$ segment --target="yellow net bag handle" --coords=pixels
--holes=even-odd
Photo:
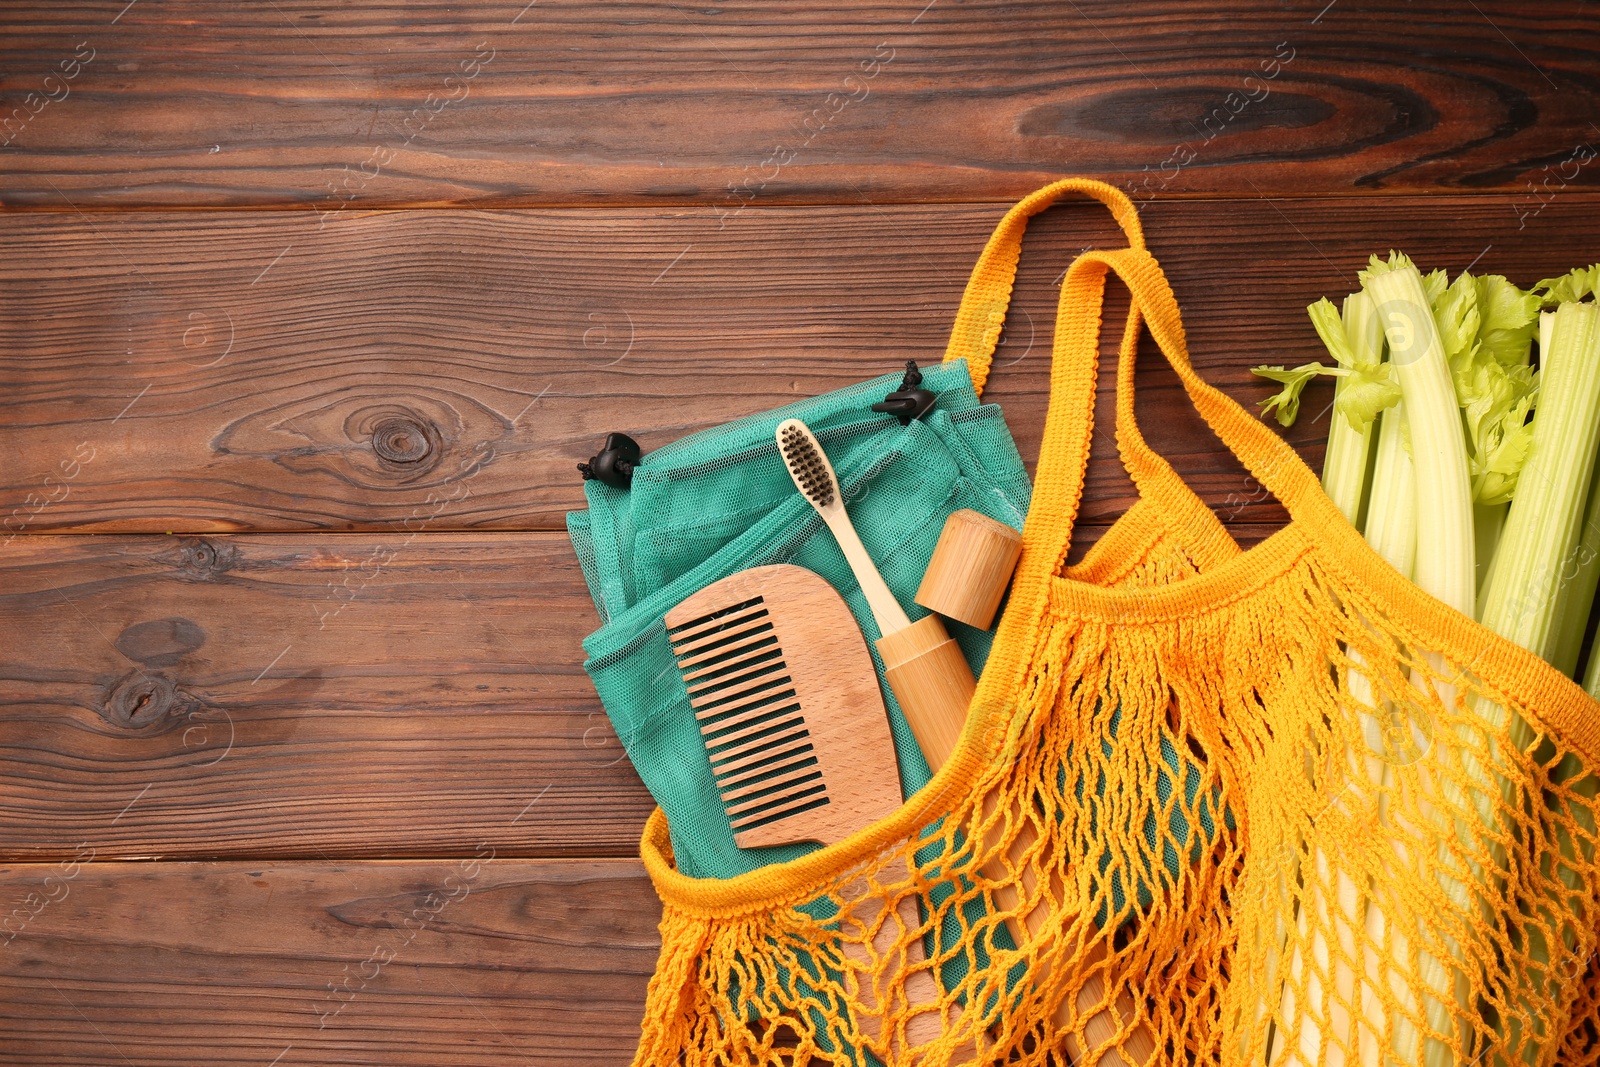
[[[1167,279],[1147,249],[1135,206],[1119,189],[1092,179],[1068,178],[1042,188],[1013,206],[998,224],[969,278],[944,359],[966,359],[976,391],[985,386],[1011,297],[1025,229],[1030,220],[1069,193],[1081,193],[1105,204],[1130,241],[1127,249],[1085,251],[1064,275],[1054,331],[1050,403],[1034,492],[1049,504],[1033,511],[1058,520],[1049,524],[1055,534],[1068,536],[1079,505],[1092,422],[1106,273],[1114,271],[1133,294],[1118,357],[1116,438],[1125,467],[1143,495],[1152,496],[1188,491],[1175,471],[1143,440],[1134,416],[1134,373],[1138,338],[1145,323],[1199,411],[1219,437],[1266,487],[1288,506],[1303,502],[1307,485],[1317,480],[1289,445],[1230,398],[1200,378],[1190,363],[1179,309]]]
[[[1119,190],[1103,182],[1081,178],[1069,178],[1052,183],[1021,200],[1008,211],[991,236],[969,278],[944,357],[945,361],[966,358],[975,390],[981,396],[990,369],[993,353],[1002,331],[1016,275],[1024,232],[1030,220],[1069,193],[1079,193],[1104,203],[1126,235],[1131,247],[1144,248],[1143,232],[1135,205]]]
[[[1006,612],[974,704],[1002,723],[1007,694],[1023,682],[1029,629],[1040,616],[1049,583],[1064,563],[1081,502],[1092,434],[1104,294],[1108,273],[1115,272],[1132,296],[1117,355],[1116,439],[1123,463],[1143,496],[1158,502],[1192,494],[1179,475],[1145,442],[1134,417],[1134,377],[1138,341],[1145,324],[1200,414],[1256,479],[1291,510],[1317,522],[1343,521],[1308,467],[1282,438],[1197,374],[1190,363],[1180,310],[1163,271],[1147,250],[1135,207],[1121,191],[1097,180],[1070,178],[1050,184],[1016,204],[999,223],[969,280],[944,359],[966,358],[976,387],[986,382],[1012,290],[1027,221],[1070,192],[1090,196],[1108,207],[1130,241],[1127,248],[1082,252],[1063,277],[1054,330],[1049,406],[1012,599],[1024,609]]]

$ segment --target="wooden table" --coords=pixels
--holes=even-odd
[[[622,1064],[632,1055],[659,913],[635,854],[650,799],[622,755],[581,666],[580,639],[598,624],[562,525],[583,497],[576,467],[614,429],[655,447],[696,429],[938,356],[970,265],[1006,203],[1061,174],[1097,175],[1130,190],[1180,297],[1201,371],[1245,402],[1270,393],[1246,368],[1319,357],[1303,305],[1350,291],[1368,253],[1402,247],[1424,265],[1505,273],[1524,284],[1600,257],[1600,11],[1585,3],[1109,3],[837,5],[419,4],[91,0],[0,9],[0,517],[0,1064]],[[1052,210],[1034,230],[991,391],[1031,461],[1041,432],[1055,279],[1079,249],[1115,236],[1097,207]],[[1245,541],[1259,538],[1282,514],[1216,447],[1152,352],[1141,371],[1145,425]],[[1111,448],[1100,450],[1083,519],[1085,544],[1130,502]],[[1314,385],[1290,437],[1318,464],[1330,393]]]

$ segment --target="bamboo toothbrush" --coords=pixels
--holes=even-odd
[[[884,661],[886,677],[931,768],[936,772],[955,751],[976,686],[966,659],[934,613],[912,624],[893,596],[858,537],[844,507],[836,475],[814,433],[799,419],[786,419],[776,427],[776,439],[788,470],[798,489],[831,529],[867,600],[882,636],[875,644]],[[1072,1026],[1079,1012],[1091,1010],[1105,1000],[1104,980],[1095,974],[1085,981],[1074,1003],[1063,1001],[1056,1013],[1056,1025]],[[1016,910],[1020,898],[1004,858],[997,857],[984,867],[985,876],[997,883],[996,901],[1006,911]],[[1156,1053],[1149,1030],[1141,1024],[1124,1040],[1123,1049],[1137,1065],[1147,1064]],[[1113,1037],[1120,1026],[1108,1005],[1091,1016],[1083,1029],[1093,1045]],[[1018,947],[1042,931],[1049,917],[1049,906],[1041,903],[1021,918],[1029,934],[1026,939],[1015,920],[1006,923]],[[1037,840],[1031,824],[1024,822],[1006,852],[1016,862]],[[1125,1019],[1134,1016],[1133,999],[1124,991],[1116,997],[1116,1016]],[[1127,1067],[1130,1060],[1114,1048],[1097,1061],[1105,1067]],[[1075,1062],[1086,1052],[1071,1036],[1065,1046]],[[1097,963],[1103,949],[1092,950],[1089,964]],[[1026,891],[1034,888],[1030,877],[1024,873]]]
[[[719,795],[740,848],[806,841],[834,843],[891,814],[902,803],[895,750],[876,673],[854,617],[838,592],[818,575],[797,565],[777,564],[739,571],[696,592],[665,615],[667,634],[708,752]],[[840,948],[857,970],[860,998],[867,1011],[856,1023],[873,1043],[893,1043],[883,1030],[880,990],[892,1004],[901,1002],[892,991],[896,971],[905,967],[904,1002],[915,1011],[905,1023],[905,1041],[912,1046],[933,1042],[943,1031],[937,982],[925,959],[921,937],[911,933],[901,955],[902,931],[917,931],[923,921],[914,895],[898,901],[898,917],[883,918],[870,948],[855,939],[843,937]],[[840,916],[841,927],[872,929],[883,903],[858,882],[844,892],[851,900]],[[894,860],[879,877],[888,882],[909,882],[904,860]]]
[[[957,743],[976,684],[966,660],[936,614],[929,614],[913,624],[891,593],[857,535],[845,509],[833,468],[811,430],[799,419],[787,419],[776,427],[776,438],[787,469],[799,489],[832,531],[866,598],[881,635],[875,644],[885,663],[885,674],[927,759],[942,763]]]

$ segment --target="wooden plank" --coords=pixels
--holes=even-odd
[[[628,1061],[637,1042],[646,984],[658,951],[659,906],[637,861],[527,861],[474,850],[462,861],[256,865],[241,863],[77,863],[0,867],[0,899],[15,937],[0,933],[0,999],[7,1007],[0,1063],[33,1066],[102,1064],[166,1067],[199,1063],[248,1065],[390,1065],[620,1064]]]
[[[636,855],[639,831],[652,804],[620,748],[581,665],[580,639],[599,624],[565,535],[398,535],[379,538],[323,534],[192,538],[145,536],[19,538],[6,552],[0,605],[0,859],[61,859],[86,842],[102,857],[462,855],[485,839],[503,856]]]
[[[1533,6],[1344,2],[1126,5],[1105,0],[1036,4],[733,4],[701,9],[651,3],[428,6],[293,0],[261,6],[152,0],[66,3],[7,4],[0,16],[0,134],[8,160],[0,179],[0,202],[10,206],[293,205],[316,209],[451,204],[518,206],[606,202],[718,203],[731,212],[750,202],[1015,198],[1065,170],[1099,176],[1147,192],[1243,195],[1501,189],[1595,183],[1598,14],[1580,0],[1553,0]]]
[[[583,497],[575,467],[610,429],[632,432],[649,450],[699,428],[940,356],[968,272],[1001,210],[999,205],[786,208],[751,211],[724,223],[711,211],[404,212],[343,215],[323,228],[299,212],[0,215],[7,311],[0,319],[0,451],[17,458],[0,470],[0,527],[12,532],[558,528]],[[1323,356],[1302,308],[1318,296],[1348,293],[1369,253],[1402,246],[1427,265],[1504,272],[1525,284],[1576,265],[1600,237],[1600,195],[1566,191],[1520,221],[1514,197],[1158,202],[1144,212],[1148,236],[1184,307],[1194,361],[1210,379],[1251,405],[1273,390],[1247,372],[1251,363],[1297,363]],[[988,398],[1002,403],[1025,458],[1038,453],[1055,278],[1083,246],[1119,239],[1099,206],[1079,204],[1043,216],[1025,254],[1018,303]],[[1176,466],[1230,521],[1274,522],[1282,513],[1225,457],[1153,354],[1145,356],[1140,412]],[[1093,463],[1084,522],[1106,522],[1128,505],[1129,486],[1106,446]],[[1330,390],[1320,383],[1307,391],[1304,417],[1288,436],[1318,465]]]
[[[194,536],[29,536],[7,550],[0,603],[0,860],[61,860],[88,846],[99,858],[428,856],[465,854],[485,840],[503,856],[633,856],[651,800],[632,770],[583,670],[580,641],[599,624],[565,535],[424,534],[415,538],[317,534]],[[1242,542],[1258,541],[1271,527],[1237,526]],[[1104,531],[1090,526],[1077,538],[1076,556]]]

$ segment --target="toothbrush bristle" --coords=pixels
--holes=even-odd
[[[800,426],[790,425],[785,427],[779,439],[780,450],[791,473],[802,492],[816,507],[825,507],[833,501],[835,493],[834,479],[831,471],[810,434]]]

